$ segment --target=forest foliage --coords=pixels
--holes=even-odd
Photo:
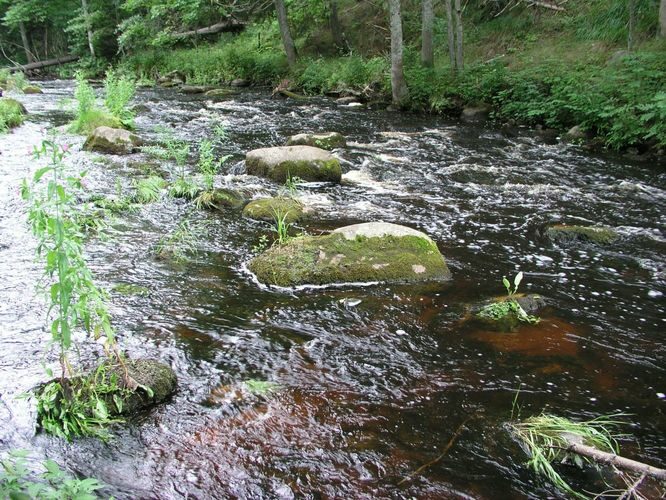
[[[404,73],[409,93],[404,108],[457,115],[464,105],[490,105],[494,119],[563,130],[577,125],[611,148],[666,146],[666,85],[666,45],[659,16],[660,0],[584,0],[541,2],[546,8],[519,0],[472,0],[462,5],[462,23],[464,30],[464,72],[454,73],[449,59],[446,2],[434,2],[433,23],[434,65],[421,63],[422,1],[403,0],[401,8],[404,48]],[[9,65],[71,53],[82,56],[77,67],[91,74],[102,74],[111,63],[141,79],[151,81],[175,69],[185,74],[189,83],[219,85],[241,78],[255,85],[274,86],[287,79],[292,89],[308,94],[351,92],[372,101],[391,96],[390,32],[388,6],[384,3],[346,0],[285,0],[290,31],[298,56],[295,65],[288,65],[274,1],[228,0],[50,0],[0,0],[0,18],[5,29],[0,32],[0,57]],[[191,31],[222,22],[233,22],[233,28],[208,35],[191,35]]]

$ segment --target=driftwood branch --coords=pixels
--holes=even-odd
[[[398,483],[398,487],[403,484],[413,477],[419,474],[428,468],[437,463],[443,459],[450,449],[455,443],[462,431],[464,426],[474,417],[470,416],[459,426],[439,456],[433,460],[423,465],[407,476]]]
[[[233,19],[229,19],[210,26],[193,30],[178,33],[174,33],[169,36],[172,38],[184,38],[199,35],[203,35],[212,34],[220,32],[237,31],[243,30],[246,24]]]
[[[557,11],[564,11],[566,10],[562,7],[558,5],[550,3],[539,1],[531,1],[529,5],[530,6],[536,6],[551,9]]]
[[[666,482],[666,469],[660,469],[641,462],[626,458],[615,454],[602,451],[594,447],[573,441],[567,436],[563,436],[567,441],[567,446],[564,451],[577,454],[588,458],[598,463],[613,466],[619,469],[630,471],[640,474],[644,474]]]
[[[18,71],[29,71],[43,68],[51,66],[64,64],[76,61],[80,58],[78,55],[70,55],[56,58],[43,61],[40,61],[23,65],[19,65],[5,68],[11,72]]]

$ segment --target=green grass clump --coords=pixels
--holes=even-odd
[[[617,441],[618,435],[614,435],[612,430],[623,422],[616,419],[622,414],[599,417],[591,420],[580,422],[575,422],[565,418],[552,415],[542,414],[510,425],[512,430],[530,456],[527,466],[536,473],[546,478],[558,488],[577,498],[589,498],[574,490],[560,475],[552,465],[568,461],[581,467],[586,463],[591,463],[588,459],[576,454],[567,453],[566,450],[572,440],[579,440],[583,444],[594,447],[602,451],[615,454],[619,453],[619,447]]]
[[[11,128],[16,127],[22,124],[25,118],[24,108],[18,101],[8,98],[0,98],[0,133],[3,133],[7,131]]]
[[[156,176],[150,176],[150,177],[136,181],[134,185],[135,190],[134,199],[137,203],[145,204],[152,203],[159,200],[162,191],[166,186],[166,182],[162,177]]]
[[[198,241],[206,236],[207,232],[205,223],[195,223],[186,219],[181,221],[175,230],[170,234],[160,239],[153,251],[154,255],[160,258],[171,260],[175,262],[185,262],[189,257],[198,254]]]

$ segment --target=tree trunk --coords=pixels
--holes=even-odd
[[[87,35],[88,45],[91,57],[95,59],[95,52],[93,42],[93,36],[92,27],[91,23],[88,9],[87,0],[81,0],[82,8]]]
[[[339,51],[343,50],[345,47],[344,39],[342,31],[342,27],[339,20],[337,6],[337,0],[330,0],[329,4],[330,8],[329,23],[332,36],[335,47]]]
[[[19,22],[19,28],[21,37],[26,57],[28,63],[32,63],[36,61],[35,60],[31,51],[30,45],[25,26],[24,22]]]
[[[178,33],[174,33],[169,36],[172,38],[183,38],[198,35],[206,35],[221,32],[226,32],[241,31],[245,26],[245,24],[234,20],[228,20],[205,27]]]
[[[43,40],[44,48],[44,59],[48,59],[49,50],[48,43],[48,24],[46,24],[44,30],[44,36]]]
[[[450,66],[454,72],[456,67],[455,52],[455,28],[453,23],[452,4],[452,0],[446,0],[447,27],[448,41],[449,56],[450,60]]]
[[[0,69],[6,69],[11,72],[14,71],[28,71],[36,69],[40,69],[45,67],[69,63],[75,61],[79,59],[79,55],[69,55],[61,57],[44,61],[41,61],[23,65],[18,65],[13,67],[1,68]]]
[[[284,0],[275,0],[276,11],[281,35],[287,58],[288,63],[291,68],[296,64],[296,55],[295,46],[289,29],[286,8]]]
[[[455,4],[456,42],[456,68],[459,74],[462,72],[464,67],[463,58],[463,34],[462,15],[461,4],[460,0],[455,0]]]
[[[393,105],[399,108],[403,106],[408,96],[408,89],[405,81],[403,67],[403,47],[402,24],[400,5],[400,0],[389,0],[390,20],[391,46],[391,76],[392,98]]]
[[[434,21],[433,0],[422,0],[422,35],[421,58],[422,64],[427,67],[432,67],[434,63],[433,46],[433,27]]]
[[[661,0],[660,5],[659,15],[660,29],[660,33],[659,31],[660,36],[666,38],[666,0]]]

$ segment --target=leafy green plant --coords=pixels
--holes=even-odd
[[[253,379],[248,379],[243,382],[243,384],[249,393],[259,396],[266,396],[279,389],[280,386],[277,383],[268,381]]]
[[[116,71],[108,70],[104,83],[105,93],[105,105],[112,115],[120,120],[125,127],[133,128],[133,124],[134,114],[129,106],[136,92],[136,80],[125,74],[120,74]]]
[[[123,408],[123,397],[128,392],[121,384],[120,379],[116,373],[107,373],[107,366],[102,364],[90,375],[86,377],[76,377],[68,379],[51,381],[39,389],[37,393],[37,407],[39,418],[38,423],[47,433],[70,440],[74,437],[83,436],[91,436],[106,440],[110,437],[108,430],[108,425],[124,421],[112,415],[121,413]],[[110,403],[115,408],[109,408]]]
[[[106,110],[96,104],[96,99],[94,90],[84,77],[82,73],[78,72],[76,76],[76,83],[75,98],[77,103],[75,120],[71,125],[72,132],[86,134],[91,132],[99,126],[107,126],[115,128],[121,127],[122,123],[120,119],[111,114]]]
[[[252,252],[254,253],[258,253],[262,252],[267,248],[268,244],[268,237],[264,234],[262,234],[259,239],[257,244],[252,247]]]
[[[169,187],[169,195],[174,198],[182,198],[190,200],[195,199],[200,192],[201,189],[194,178],[182,176],[177,178]]]
[[[575,422],[565,418],[546,414],[528,418],[523,421],[511,424],[511,429],[530,456],[527,466],[539,475],[543,476],[551,482],[558,488],[577,498],[588,498],[588,496],[574,490],[560,475],[552,464],[567,462],[583,467],[585,463],[592,463],[586,458],[577,454],[567,453],[570,441],[574,439],[603,451],[615,454],[620,453],[617,440],[620,436],[613,433],[613,429],[623,422],[616,420],[624,414],[617,414],[605,416],[582,422]]]
[[[166,186],[166,182],[162,177],[156,176],[150,176],[150,177],[136,181],[134,185],[135,191],[134,200],[139,203],[145,204],[154,202],[159,200],[162,189]]]
[[[61,373],[59,380],[46,385],[44,389],[36,392],[38,420],[46,431],[66,436],[83,435],[89,430],[84,424],[72,425],[76,419],[90,417],[79,407],[92,401],[82,401],[78,394],[70,389],[66,375],[74,375],[68,359],[68,352],[73,345],[72,334],[75,329],[83,328],[97,339],[102,339],[108,354],[117,354],[115,347],[115,336],[106,305],[107,293],[96,285],[84,259],[83,250],[84,231],[77,216],[76,195],[81,189],[82,175],[66,175],[63,160],[67,150],[51,140],[44,140],[40,148],[35,149],[35,158],[48,157],[48,165],[37,170],[30,183],[26,179],[22,186],[22,195],[29,205],[28,218],[33,233],[37,239],[37,254],[44,262],[44,274],[50,284],[45,288],[50,302],[48,312],[52,342],[59,347]],[[93,412],[97,425],[107,423]],[[94,394],[96,390],[85,386],[86,395]],[[46,373],[53,378],[53,372],[49,369]],[[74,410],[61,411],[69,406]]]
[[[70,477],[61,470],[57,463],[52,460],[43,461],[43,472],[37,474],[30,469],[26,460],[30,454],[26,451],[16,450],[11,452],[8,456],[0,460],[0,498],[8,498],[14,500],[32,499],[47,500],[94,500],[98,498],[96,492],[105,486],[94,478],[80,479]]]
[[[507,291],[507,297],[503,300],[484,306],[477,314],[478,318],[494,321],[500,321],[510,316],[514,317],[520,322],[531,324],[537,324],[541,320],[535,316],[527,314],[518,301],[514,297],[523,278],[523,273],[519,272],[515,277],[513,283],[513,290],[508,279],[504,276],[502,282]]]
[[[296,176],[292,176],[288,171],[286,180],[280,191],[280,195],[291,198],[297,198],[299,194],[299,185],[304,182],[300,177]]]

